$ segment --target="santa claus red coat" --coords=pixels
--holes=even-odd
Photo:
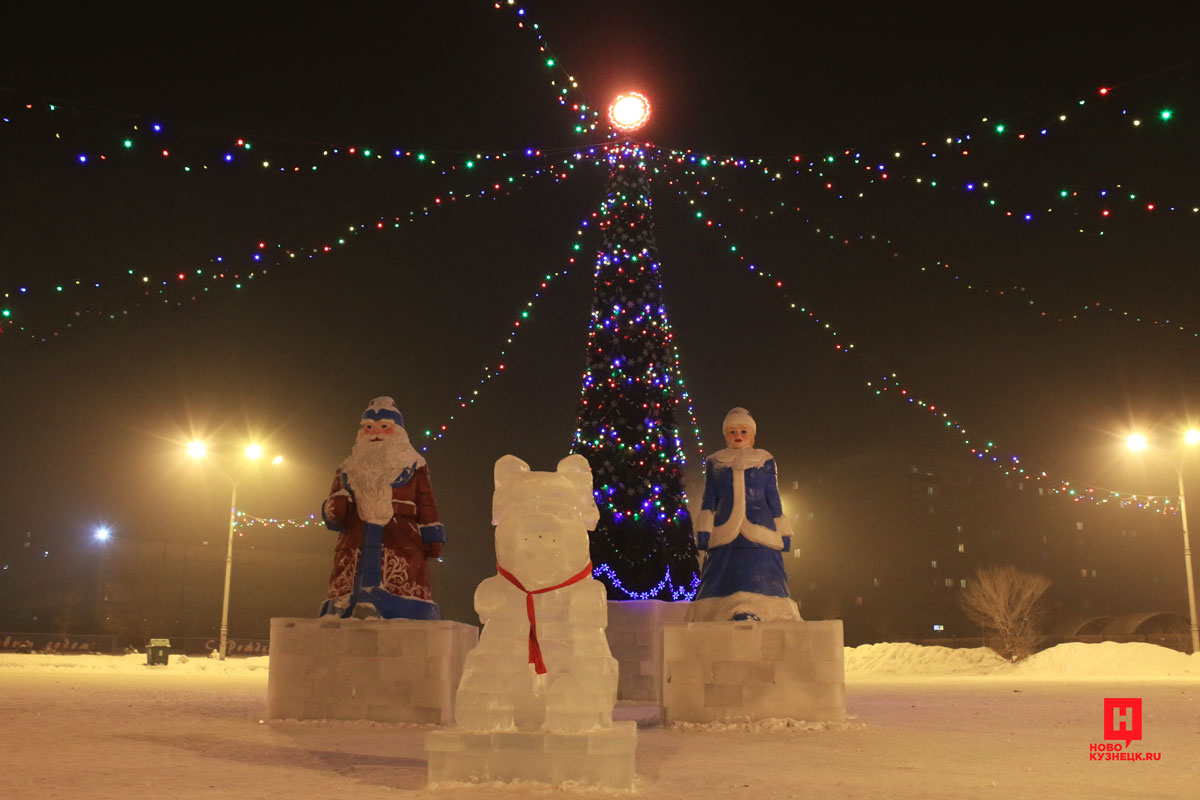
[[[401,468],[391,481],[391,517],[384,523],[365,521],[359,511],[359,505],[349,471],[340,471],[335,477],[330,494],[322,506],[322,517],[327,528],[338,533],[327,598],[321,607],[320,616],[440,619],[440,610],[432,598],[427,560],[438,556],[445,538],[443,525],[439,522],[427,466],[419,455],[412,465]],[[376,415],[385,418],[399,413],[391,410],[377,410]]]

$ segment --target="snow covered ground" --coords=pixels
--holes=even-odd
[[[789,721],[662,728],[652,707],[622,705],[616,716],[639,721],[637,795],[652,798],[990,798],[1200,798],[1200,655],[1190,656],[1148,644],[1061,644],[1019,665],[1010,665],[986,649],[952,650],[904,644],[866,645],[846,650],[849,723],[813,726]],[[609,795],[593,788],[508,785],[426,787],[423,737],[431,726],[265,721],[267,657],[225,661],[172,657],[168,667],[145,667],[145,656],[0,655],[0,798],[91,798],[168,797],[307,798],[350,797],[514,798]],[[1131,744],[1132,753],[1162,753],[1159,761],[1094,761],[1088,747],[1104,742],[1102,712],[1105,697],[1142,697],[1144,738]]]

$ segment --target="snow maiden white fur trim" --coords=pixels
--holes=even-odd
[[[697,515],[695,528],[699,531],[712,531],[708,547],[716,547],[733,541],[740,533],[751,541],[773,549],[783,549],[783,537],[792,535],[790,523],[785,516],[773,517],[774,531],[763,525],[753,523],[746,519],[744,474],[746,470],[761,468],[774,458],[767,450],[751,448],[741,449],[723,449],[713,454],[709,459],[722,468],[734,470],[733,483],[733,507],[727,520],[722,525],[716,525],[712,510],[703,510]]]

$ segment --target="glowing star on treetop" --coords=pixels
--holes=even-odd
[[[648,99],[643,95],[637,92],[630,92],[617,96],[609,108],[609,119],[614,128],[623,132],[630,132],[643,126],[648,120],[650,113],[650,105]]]

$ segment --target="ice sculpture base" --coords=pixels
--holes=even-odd
[[[575,733],[559,733],[540,731],[508,731],[486,732],[453,729],[432,731],[426,737],[429,782],[433,784],[445,781],[479,782],[520,780],[556,784],[569,781],[616,789],[632,789],[635,775],[636,723],[632,721],[614,722],[612,728]]]
[[[270,719],[327,719],[450,724],[454,721],[454,698],[466,656],[479,640],[477,627],[446,620],[272,618],[271,629],[267,714]]]
[[[690,603],[686,601],[670,602],[655,600],[609,601],[608,602],[608,622],[606,633],[612,655],[619,663],[618,700],[638,700],[661,703],[663,678],[662,627],[664,623],[684,622]]]
[[[681,721],[696,722],[731,721],[777,718],[838,722],[845,720],[845,695],[843,629],[841,620],[824,621],[724,622],[698,622],[663,625],[663,716],[666,723]]]

